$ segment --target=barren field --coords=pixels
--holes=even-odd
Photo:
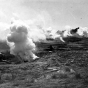
[[[86,50],[68,50],[70,51],[64,50],[56,50],[52,52],[42,52],[37,55],[41,57],[37,60],[29,63],[30,62],[26,62],[21,64],[13,64],[15,63],[7,64],[1,64],[0,67],[0,88],[88,88],[88,51]]]

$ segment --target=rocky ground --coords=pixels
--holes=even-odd
[[[27,62],[19,64],[1,64],[0,67],[0,88],[88,88],[88,51],[86,50],[82,51],[84,50],[56,50],[52,52],[42,52],[37,55],[41,57],[37,60],[29,63]]]

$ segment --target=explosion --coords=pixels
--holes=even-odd
[[[14,55],[17,55],[21,57],[21,59],[30,61],[31,60],[38,58],[35,54],[36,51],[37,53],[39,46],[38,48],[39,44],[38,46],[39,43],[42,44],[42,42],[47,43],[47,42],[51,43],[52,42],[48,42],[51,41],[61,43],[66,43],[74,41],[74,42],[79,40],[77,39],[78,40],[73,40],[76,38],[80,38],[79,41],[83,38],[87,38],[88,36],[88,28],[86,27],[82,28],[84,27],[71,28],[70,26],[65,26],[64,30],[62,32],[59,28],[59,30],[54,29],[51,27],[44,27],[41,25],[37,25],[33,23],[32,26],[27,24],[26,22],[21,20],[17,20],[13,19],[11,23],[8,27],[8,31],[6,28],[5,33],[3,31],[3,36],[5,37],[0,39],[1,43],[5,44],[5,46],[9,49],[10,46],[10,53]],[[1,42],[4,41],[6,42]]]
[[[18,20],[14,22],[13,21],[10,27],[10,31],[12,31],[8,34],[7,39],[8,43],[10,46],[10,53],[15,55],[19,55],[23,58],[21,59],[26,59],[30,61],[30,59],[36,59],[37,57],[34,53],[34,52],[36,49],[36,47],[31,38],[28,37],[28,26],[23,22],[19,20]]]

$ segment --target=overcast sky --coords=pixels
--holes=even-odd
[[[10,23],[10,21],[12,17],[19,18],[23,20],[32,20],[37,19],[40,23],[45,25],[48,26],[55,26],[53,27],[58,28],[62,29],[65,25],[69,25],[73,27],[77,27],[80,26],[84,27],[88,27],[88,0],[0,0],[0,22]]]

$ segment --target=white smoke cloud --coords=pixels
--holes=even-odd
[[[6,38],[7,34],[11,31],[7,28],[9,28],[9,24],[2,22],[0,22],[0,40],[6,40]]]
[[[44,31],[45,29],[44,24],[44,20],[40,18],[38,20],[38,16],[37,18],[30,20],[26,20],[25,23],[31,28],[29,29],[28,30],[29,35],[28,33],[29,37],[34,41],[32,42],[41,42],[45,40],[46,40],[45,32]]]
[[[53,27],[49,27],[45,30],[46,38],[50,38],[54,39],[60,36],[57,34],[57,30],[53,29],[51,28]]]
[[[29,30],[29,35],[28,33],[29,37],[34,41],[32,42],[41,42],[46,40],[46,37],[43,29],[38,27],[34,27],[30,28],[32,30]]]
[[[65,25],[65,29],[63,33],[63,38],[68,38],[69,36],[69,38],[73,36],[76,37],[83,37],[83,33],[85,32],[83,32],[85,28],[80,27],[76,28],[72,28],[72,27],[67,25],[66,27]],[[70,32],[74,31],[75,30],[77,31],[73,33]],[[78,30],[76,30],[76,29],[77,29]]]
[[[84,37],[88,37],[88,28],[86,27],[80,27],[74,28],[68,27],[68,29],[66,29],[65,33],[64,31],[64,36],[67,37],[72,37],[72,36],[80,38],[79,37],[81,38]],[[76,31],[74,33],[70,33],[73,31]]]
[[[64,42],[64,39],[63,41],[62,36],[59,31],[51,27],[48,27],[48,29],[47,27],[45,31],[46,39],[51,39],[55,40],[59,42]]]
[[[81,27],[73,28],[69,26],[65,26],[65,28],[62,32],[62,40],[66,41],[65,42],[69,41],[67,42],[71,41],[74,37],[76,38],[80,38],[80,41],[85,38],[88,38],[88,28],[86,27]],[[79,39],[78,40],[79,42]],[[77,41],[76,40],[76,42],[77,42]]]
[[[83,31],[84,37],[88,37],[88,28],[86,27],[85,26],[83,30],[85,31]]]
[[[29,37],[31,37],[34,42],[41,42],[46,40],[47,36],[47,28],[48,30],[52,20],[51,19],[50,15],[47,13],[49,12],[43,11],[41,13],[40,11],[40,15],[39,13],[35,18],[30,20],[27,20],[24,22],[30,26],[29,33]]]
[[[72,36],[71,32],[70,34],[71,28],[69,25],[66,25],[63,31],[64,31],[63,34],[63,38],[66,38]]]
[[[78,31],[77,30],[77,34],[81,37],[88,37],[88,28],[86,27],[80,27]]]
[[[31,39],[32,39],[34,43],[36,43],[37,46],[37,42],[41,42],[40,43],[45,41],[50,38],[55,40],[55,39],[60,42],[64,42],[64,41],[61,36],[61,35],[57,33],[57,30],[51,27],[49,27],[45,26],[46,22],[44,19],[45,18],[41,16],[38,20],[38,18],[36,19],[26,21],[24,22],[30,26],[30,29],[28,30],[29,32],[29,34],[28,34]],[[38,46],[37,49],[38,51]]]
[[[31,38],[28,37],[28,27],[25,23],[20,20],[14,20],[11,25],[10,28],[10,32],[7,37],[8,43],[10,46],[10,52],[11,54],[20,55],[23,59],[23,56],[25,60],[26,59],[30,60],[30,58],[36,59],[34,58],[38,57],[33,53],[35,51],[36,47]]]

